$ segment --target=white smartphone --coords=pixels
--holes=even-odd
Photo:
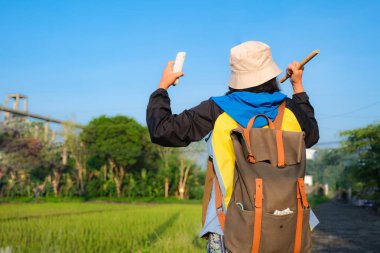
[[[186,55],[186,52],[178,52],[177,54],[173,68],[173,73],[179,72],[183,71],[182,70]],[[179,77],[174,83],[173,85],[177,85],[179,82]]]

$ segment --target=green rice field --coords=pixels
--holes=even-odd
[[[199,238],[201,214],[201,205],[197,204],[121,204],[99,203],[41,203],[37,204],[0,204],[0,252],[52,252],[56,253],[63,252],[175,252],[205,252],[206,241]]]

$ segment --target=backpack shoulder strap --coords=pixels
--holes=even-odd
[[[286,100],[284,100],[280,105],[278,108],[278,113],[275,119],[274,118],[274,123],[275,129],[280,130],[281,130],[282,124],[283,119],[286,105]]]
[[[204,190],[202,208],[202,226],[204,226],[205,222],[207,209],[211,196],[212,189],[213,183],[215,176],[212,159],[209,157],[207,164],[206,178],[205,179]]]
[[[283,140],[282,135],[282,124],[285,110],[286,104],[286,100],[284,100],[280,105],[278,108],[278,113],[274,121],[274,126],[276,130],[276,141],[277,145],[278,161],[278,167],[284,167],[285,165],[285,157]]]
[[[218,220],[221,226],[223,232],[224,230],[225,218],[225,214],[223,208],[223,196],[218,179],[216,175],[212,160],[213,159],[209,158],[207,166],[207,168],[205,184],[203,200],[202,213],[202,226],[204,226],[207,210],[208,205],[211,198],[213,184],[215,181],[215,203],[214,203],[216,208]]]

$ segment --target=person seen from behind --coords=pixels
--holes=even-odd
[[[215,163],[214,150],[220,148],[214,145],[233,145],[229,136],[230,130],[228,126],[235,126],[240,125],[246,127],[249,120],[257,114],[264,114],[273,121],[277,115],[279,105],[285,100],[286,107],[282,123],[283,130],[304,132],[306,149],[312,147],[319,140],[319,131],[317,122],[314,115],[314,110],[304,89],[302,81],[303,70],[299,69],[300,63],[295,61],[288,66],[286,71],[293,89],[293,95],[290,99],[280,91],[277,78],[282,72],[272,58],[270,48],[267,44],[257,41],[247,41],[232,48],[230,52],[230,63],[231,73],[227,93],[222,96],[212,97],[196,106],[177,115],[172,113],[168,90],[178,78],[184,76],[183,72],[173,73],[173,61],[168,62],[157,89],[151,94],[147,109],[147,124],[152,142],[162,146],[171,147],[183,147],[205,138],[209,148],[209,159],[213,164],[214,171],[207,169],[202,214],[202,230],[200,236],[208,240],[207,245],[207,252],[230,252],[225,247],[223,241],[223,232],[217,217],[216,207],[214,203],[215,195],[215,186],[213,182],[213,174],[218,176],[220,187],[224,188],[224,183],[220,176],[219,168]],[[217,128],[221,129],[227,134],[220,138],[224,140],[213,141],[212,133]],[[266,121],[260,117],[254,127],[262,127],[266,125]],[[233,177],[234,166],[226,169],[230,170],[229,177]],[[229,189],[224,189],[224,193],[230,192]]]

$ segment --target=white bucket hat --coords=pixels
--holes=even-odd
[[[232,48],[230,52],[230,62],[231,72],[229,86],[234,89],[243,89],[258,86],[273,78],[278,76],[282,71],[276,64],[272,58],[270,48],[267,44],[257,41],[247,41]]]

